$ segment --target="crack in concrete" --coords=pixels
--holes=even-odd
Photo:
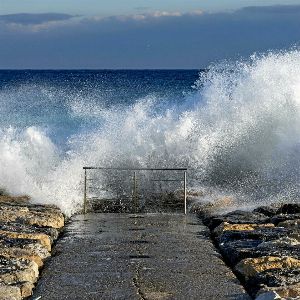
[[[147,300],[144,293],[142,292],[140,284],[140,278],[141,262],[139,261],[137,261],[135,268],[135,274],[132,280],[133,284],[137,291],[137,293],[140,299],[143,300]],[[140,244],[133,244],[135,245],[135,249],[138,255],[141,256],[143,255],[143,251],[141,251],[141,247]],[[137,233],[136,236],[136,240],[141,240],[143,233]],[[137,219],[134,223],[135,228],[138,228],[138,221]]]
[[[141,270],[140,262],[138,262],[136,266],[135,273],[135,277],[134,275],[132,282],[133,280],[133,284],[137,290],[137,293],[141,300],[147,300],[147,299],[142,291],[139,283],[140,275],[140,268]]]

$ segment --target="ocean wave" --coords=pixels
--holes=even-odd
[[[55,140],[55,130],[47,122],[47,118],[37,126],[30,125],[28,119],[22,126],[12,119],[10,125],[1,122],[0,167],[0,182],[7,191],[13,194],[28,194],[37,201],[58,204],[68,216],[80,209],[83,196],[83,177],[82,167],[86,165],[129,167],[189,167],[189,186],[196,188],[207,186],[228,191],[250,204],[287,199],[297,201],[300,195],[299,176],[300,158],[300,53],[297,49],[291,51],[254,55],[250,59],[233,63],[222,63],[211,66],[208,71],[200,73],[199,80],[195,83],[194,92],[183,97],[181,101],[175,103],[152,94],[135,100],[133,103],[106,106],[96,101],[79,96],[70,95],[67,91],[54,94],[54,98],[63,95],[68,100],[64,102],[64,115],[56,116],[61,113],[61,109],[48,110],[49,114],[58,120],[65,118],[71,120],[68,124],[77,128],[64,137],[64,148]],[[26,119],[26,110],[14,110],[12,103],[6,104],[7,98],[12,99],[11,93],[7,96],[2,89],[1,96],[2,111],[8,113],[12,110],[14,114]],[[103,177],[103,183],[117,189],[118,185]]]

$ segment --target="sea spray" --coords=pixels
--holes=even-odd
[[[107,105],[107,100],[102,101],[99,96],[102,90],[92,89],[87,93],[70,91],[62,84],[51,88],[51,81],[46,84],[36,83],[36,88],[32,90],[32,82],[12,89],[2,89],[0,95],[2,115],[11,113],[9,122],[5,116],[1,122],[0,167],[0,183],[8,192],[15,194],[29,194],[33,199],[59,205],[68,216],[81,208],[83,193],[82,166],[153,167],[189,167],[189,186],[198,189],[211,189],[225,191],[242,199],[241,205],[283,200],[298,201],[300,194],[299,178],[300,168],[300,51],[291,51],[252,56],[249,60],[232,63],[224,63],[211,66],[208,71],[200,72],[199,80],[195,82],[193,91],[184,94],[180,100],[171,97],[152,92],[141,97],[130,96],[132,101],[125,102],[122,98]],[[106,185],[119,190],[120,184],[111,183],[104,175],[100,184]],[[22,104],[13,100],[22,94]],[[151,84],[146,78],[140,84]],[[124,84],[123,89],[129,88]]]

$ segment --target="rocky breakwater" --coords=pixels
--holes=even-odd
[[[228,265],[230,265],[249,293],[255,299],[260,300],[283,299],[300,299],[300,204],[283,204],[279,205],[258,207],[252,211],[246,211],[236,210],[223,215],[213,213],[214,204],[208,205],[207,204],[196,209],[204,224],[209,227],[212,237]]]
[[[64,225],[64,217],[60,210],[56,207],[51,205],[40,205],[30,203],[29,199],[25,197],[16,197],[0,196],[0,300],[17,300],[29,297],[39,276],[39,273],[45,262],[51,255],[51,249],[54,242],[58,237]]]

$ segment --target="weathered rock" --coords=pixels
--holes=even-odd
[[[226,243],[238,240],[252,240],[267,241],[279,239],[279,238],[284,237],[292,233],[293,232],[289,229],[280,227],[269,227],[271,228],[265,227],[266,228],[262,227],[263,228],[256,228],[255,230],[231,231],[224,231],[221,235],[217,237],[217,240],[219,244],[224,243]]]
[[[58,239],[59,233],[62,232],[57,229],[50,227],[40,227],[36,225],[34,226],[37,231],[37,232],[41,232],[47,234],[50,238],[52,243],[56,240]],[[61,228],[60,229],[61,231]]]
[[[0,230],[15,232],[34,233],[43,233],[49,236],[49,237],[51,241],[52,242],[58,238],[59,233],[57,229],[49,227],[41,227],[36,225],[32,225],[16,222],[7,222],[9,223],[0,222]]]
[[[30,282],[20,282],[22,283],[12,284],[6,285],[2,283],[0,283],[0,300],[20,300],[23,298],[31,297],[34,286],[34,284]]]
[[[17,221],[32,225],[36,225],[40,226],[57,228],[58,229],[64,227],[64,218],[62,213],[57,208],[40,206],[40,205],[31,206],[11,205],[6,204],[0,206],[0,222],[13,222]]]
[[[48,235],[47,235],[43,233],[31,233],[15,232],[0,230],[0,236],[9,237],[7,238],[26,239],[36,240],[40,241],[41,244],[46,247],[46,248],[50,253],[51,249],[51,241]]]
[[[51,244],[58,238],[59,230],[64,224],[64,217],[57,207],[50,205],[38,205],[30,203],[28,197],[13,197],[0,195],[0,300],[4,299],[17,300],[30,297],[39,273],[38,268],[43,266],[43,260],[50,256]]]
[[[300,214],[280,214],[273,216],[270,221],[272,223],[276,225],[276,227],[279,223],[289,220],[300,220]]]
[[[253,212],[234,211],[234,212],[220,216],[216,216],[206,215],[203,219],[204,224],[210,228],[223,256],[230,265],[235,267],[235,269],[244,279],[249,292],[254,297],[257,293],[257,299],[293,299],[300,299],[300,204],[288,204],[279,206],[264,206],[256,208]]]
[[[27,214],[29,213],[29,209],[27,207],[23,206],[15,206],[5,205],[1,205],[0,208],[0,221],[5,222],[11,222],[15,221],[19,218],[23,217]]]
[[[282,227],[289,228],[293,230],[298,230],[299,232],[300,226],[300,219],[296,219],[292,220],[288,220],[280,222],[276,225],[279,227]]]
[[[300,297],[300,284],[296,284],[294,285],[282,286],[274,288],[265,287],[261,289],[258,293],[258,295],[263,295],[267,293],[276,293],[280,298],[278,299],[294,299]]]
[[[50,254],[46,247],[42,245],[39,241],[40,240],[24,239],[14,239],[16,238],[11,239],[6,237],[0,236],[0,248],[13,248],[24,249],[32,252],[32,253],[37,255],[44,259],[50,256]]]
[[[26,196],[14,197],[8,196],[2,197],[4,196],[0,196],[0,206],[3,207],[9,206],[10,207],[25,207],[29,209],[29,210],[38,211],[47,211],[60,212],[60,210],[57,206],[50,204],[38,204],[32,203],[30,202],[30,198]]]
[[[255,299],[256,300],[270,300],[283,299],[274,291],[268,291],[264,292],[258,295]]]
[[[300,283],[300,269],[296,268],[298,269],[270,269],[259,273],[253,277],[252,277],[248,280],[247,285],[252,287],[256,286],[260,286],[263,285],[269,287],[276,287],[294,285]]]
[[[34,262],[39,266],[37,267],[42,267],[43,265],[43,259],[39,256],[25,249],[13,248],[0,248],[0,256],[5,257],[9,259],[11,258],[20,259],[24,259],[29,260]]]
[[[276,256],[280,257],[284,256],[288,256],[293,258],[300,259],[300,247],[299,245],[293,246],[281,245],[283,246],[263,247],[259,247],[256,249],[254,250],[257,252],[257,256],[268,256],[268,255],[272,256]]]
[[[300,245],[300,242],[296,239],[286,236],[285,236],[281,238],[280,239],[263,242],[257,247],[262,248],[278,248],[288,246],[295,246]]]
[[[0,195],[0,202],[2,206],[2,204],[17,205],[28,205],[29,203],[30,197],[26,196],[10,196],[5,193],[1,195],[1,192]]]
[[[300,205],[295,203],[290,203],[288,204],[284,204],[278,209],[277,214],[300,214]]]
[[[256,208],[252,211],[255,213],[259,213],[263,214],[268,217],[272,217],[277,214],[278,208],[275,206],[271,207],[273,206],[261,206]]]
[[[256,240],[246,239],[244,240],[238,240],[226,243],[223,243],[219,244],[219,245],[221,252],[226,259],[230,264],[234,266],[240,261],[246,258],[253,257],[258,257],[261,255],[257,254],[256,247],[263,241],[259,240]]]
[[[34,243],[30,243],[26,245],[21,249],[23,249],[34,255],[40,256],[39,257],[43,260],[44,260],[49,257],[51,256],[51,255],[47,248],[40,243],[39,242],[35,244]]]
[[[29,260],[23,259],[9,259],[4,257],[0,257],[0,282],[7,284],[13,284],[23,282],[29,282],[33,283],[36,282],[39,273],[38,269],[38,265],[34,262]]]
[[[275,228],[273,224],[269,223],[263,224],[254,224],[253,220],[249,223],[245,223],[245,219],[250,219],[251,213],[240,213],[240,211],[225,215],[225,218],[229,217],[231,222],[234,218],[241,216],[240,223],[234,224],[226,221],[222,223],[213,231],[222,252],[228,261],[233,265],[246,258],[256,258],[262,256],[279,256],[286,255],[295,258],[299,258],[299,247],[293,247],[299,244],[296,239],[287,238],[287,236],[292,234],[294,232],[287,228],[280,228],[282,227]],[[260,222],[269,218],[263,217],[259,213],[258,217]]]
[[[1,235],[13,239],[24,239],[39,240],[50,252],[52,243],[58,236],[58,232],[56,229],[48,227],[42,227],[30,225],[26,225],[21,223],[13,222],[6,223],[0,222],[0,239]]]
[[[273,228],[274,226],[275,225],[271,223],[263,224],[246,224],[248,223],[242,224],[231,224],[227,222],[224,222],[214,229],[213,233],[218,236],[222,234],[225,231],[252,231],[258,228]]]
[[[49,211],[45,212],[41,212],[31,211],[27,216],[20,219],[22,219],[27,223],[31,225],[35,225],[47,227],[52,227],[58,229],[63,227],[64,225],[64,218],[62,213],[60,212]]]
[[[298,282],[298,284],[286,286],[281,286],[283,287],[276,288],[276,292],[282,297],[287,298],[287,297],[292,298],[299,297],[300,295],[300,285]]]
[[[259,239],[247,239],[228,241],[225,243],[220,243],[219,246],[221,251],[223,255],[226,259],[231,265],[236,265],[240,261],[246,258],[255,258],[265,256],[276,256],[280,257],[285,256],[289,256],[300,260],[300,246],[297,240],[286,237],[284,237],[277,240],[273,240],[265,242]]]
[[[270,269],[275,269],[290,268],[288,269],[296,268],[300,268],[300,260],[289,257],[283,257],[263,256],[265,257],[253,258],[248,258],[241,261],[236,265],[235,269],[242,275],[247,279],[255,276],[259,273]]]
[[[49,212],[57,213],[61,213],[61,210],[56,206],[52,204],[38,204],[30,203],[25,205],[30,209],[28,210],[32,211]]]
[[[24,298],[28,297],[32,295],[32,292],[34,288],[34,284],[30,282],[23,282],[19,284],[20,289],[22,298]]]
[[[21,289],[17,286],[9,285],[5,285],[1,283],[0,284],[0,300],[21,300],[22,298]]]
[[[267,292],[263,292],[256,297],[255,300],[272,300],[283,299],[274,291],[265,291]]]
[[[203,223],[207,226],[212,230],[218,226],[222,223],[225,222],[233,224],[260,224],[269,223],[270,219],[263,214],[259,213],[255,213],[246,211],[244,211],[237,210],[230,213],[224,215],[212,216],[207,217],[203,219]]]

